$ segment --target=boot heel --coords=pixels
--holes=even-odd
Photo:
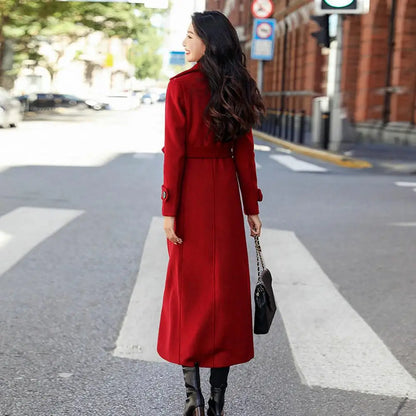
[[[196,408],[195,409],[193,415],[194,416],[205,416],[204,409],[200,407]]]

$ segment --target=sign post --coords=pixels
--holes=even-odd
[[[330,51],[328,71],[328,94],[330,106],[330,137],[329,150],[340,151],[345,143],[345,139],[343,129],[346,119],[342,101],[341,80],[343,45],[343,15],[348,14],[364,14],[369,12],[370,0],[314,0],[315,11],[315,15],[319,16],[331,14],[337,15],[337,25],[336,42],[330,43]]]

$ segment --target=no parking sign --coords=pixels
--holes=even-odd
[[[274,53],[274,47],[275,31],[276,19],[254,19],[253,30],[252,46],[251,51],[251,58],[259,60],[272,60]]]

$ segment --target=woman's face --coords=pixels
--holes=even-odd
[[[185,54],[187,62],[197,62],[204,55],[206,47],[200,37],[198,37],[191,22],[188,28],[187,35],[183,42],[183,45],[185,49]]]

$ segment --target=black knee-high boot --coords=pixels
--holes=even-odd
[[[195,367],[187,367],[183,366],[183,371],[187,397],[185,404],[184,416],[204,416],[204,399],[201,391],[200,382],[199,366],[195,363]]]
[[[223,410],[224,406],[225,396],[225,391],[227,387],[227,380],[229,372],[229,367],[223,367],[221,368],[212,368],[210,378],[211,390],[211,394],[210,398],[208,402],[209,406],[207,416],[223,416],[224,414]]]

